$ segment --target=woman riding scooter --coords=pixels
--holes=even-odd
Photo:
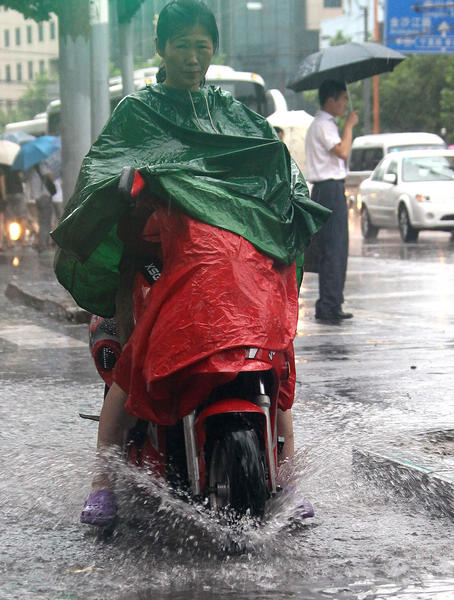
[[[288,154],[265,119],[254,113],[225,93],[204,86],[205,75],[218,45],[218,32],[214,16],[202,2],[191,0],[176,0],[166,5],[160,14],[157,26],[157,50],[163,61],[158,83],[123,100],[84,161],[75,194],[67,209],[67,217],[52,235],[61,249],[57,263],[57,277],[77,297],[75,277],[82,281],[99,254],[92,240],[84,240],[93,246],[91,253],[72,237],[71,232],[91,201],[107,211],[109,218],[121,217],[121,211],[106,204],[108,184],[118,175],[119,159],[143,171],[159,204],[166,198],[170,205],[186,211],[201,220],[247,238],[258,250],[291,263],[303,250],[309,238],[327,217],[327,213],[309,201],[304,179],[290,165]],[[141,322],[125,347],[114,374],[114,382],[107,393],[100,417],[98,436],[99,465],[92,489],[81,515],[81,521],[88,524],[105,526],[113,522],[117,509],[108,467],[103,459],[104,450],[122,447],[125,431],[131,422],[132,388],[138,384],[129,375],[143,372],[133,348]],[[260,177],[274,164],[262,164],[251,155],[248,176],[256,176],[253,187],[242,186],[218,166],[240,150],[249,151],[254,144],[269,155],[288,181],[294,185],[292,194],[278,186],[271,191],[261,184]],[[197,200],[210,191],[211,180],[226,189],[246,207],[243,215],[221,205],[207,204],[203,211]],[[283,459],[293,455],[293,431],[290,407],[293,401],[293,389],[288,389],[287,398],[282,400],[278,424],[279,434],[285,437]],[[246,233],[248,222],[257,218],[270,227],[269,234]],[[274,218],[272,202],[282,200],[287,216]],[[112,247],[118,230],[103,225]],[[137,213],[139,232],[150,213],[145,210],[141,216]],[[266,217],[261,214],[262,199],[270,203]],[[127,265],[119,281],[132,280]],[[223,152],[214,152],[212,145],[223,143]],[[78,255],[88,260],[82,265],[73,258]],[[184,206],[188,196],[190,203],[191,191],[195,198],[191,205]],[[119,289],[117,296],[125,297],[125,289]],[[159,256],[159,244],[154,244],[154,252]],[[142,381],[142,389],[149,388],[149,382]],[[163,135],[162,139],[156,140],[157,130]],[[134,137],[139,130],[145,139]],[[85,307],[96,305],[83,300]],[[188,160],[187,149],[193,152]],[[99,192],[96,199],[93,190]],[[206,151],[200,149],[205,143]]]

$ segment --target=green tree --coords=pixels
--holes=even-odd
[[[445,87],[441,90],[440,107],[440,114],[441,126],[446,129],[446,141],[450,144],[454,144],[454,60],[450,59],[446,66],[445,77]]]
[[[380,127],[383,132],[425,131],[440,134],[442,127],[447,127],[445,113],[454,108],[454,103],[450,104],[449,100],[452,96],[452,92],[454,68],[454,57],[443,55],[411,55],[394,69],[394,72],[380,75]],[[447,72],[451,73],[451,79],[446,77]],[[453,125],[452,115],[449,116]]]
[[[345,36],[343,32],[340,30],[338,30],[335,36],[331,37],[329,43],[330,46],[335,46],[345,44],[352,41],[352,40],[351,36]]]
[[[45,111],[48,103],[48,87],[51,82],[55,82],[59,79],[56,76],[51,78],[45,73],[37,76],[34,82],[30,85],[25,93],[21,97],[18,102],[18,109],[21,113],[23,119],[30,119],[37,113]]]
[[[71,9],[73,17],[77,22],[78,15],[84,14],[83,20],[86,21],[84,2],[80,2],[72,3],[67,0],[1,0],[0,5],[19,11],[27,18],[33,19],[39,22],[51,19],[51,13],[55,13],[59,17],[67,4],[72,4]],[[118,17],[120,22],[129,21],[134,15],[144,0],[117,0]],[[77,4],[80,4],[80,10],[77,10]]]
[[[42,21],[49,20],[52,12],[58,14],[58,9],[60,4],[59,0],[2,0],[1,5],[21,12],[25,18],[33,19],[38,22]]]
[[[131,20],[131,19],[137,11],[144,0],[117,0],[117,6],[118,22],[123,23]]]

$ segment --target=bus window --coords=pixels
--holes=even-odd
[[[208,80],[207,83],[220,86],[222,89],[231,93],[233,97],[240,101],[256,112],[263,116],[267,116],[267,104],[265,95],[265,91],[262,85],[249,81],[216,80],[212,81]]]

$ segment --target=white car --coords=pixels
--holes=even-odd
[[[454,150],[420,150],[390,153],[383,159],[368,178],[360,184],[361,203],[361,229],[364,239],[375,239],[380,228],[393,229],[398,228],[403,242],[416,241],[420,230],[431,230],[454,231]]]

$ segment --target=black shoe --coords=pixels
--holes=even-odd
[[[316,312],[315,316],[316,320],[323,322],[330,323],[339,323],[346,319],[351,319],[353,316],[353,314],[342,311],[342,308],[337,310],[328,312]]]

